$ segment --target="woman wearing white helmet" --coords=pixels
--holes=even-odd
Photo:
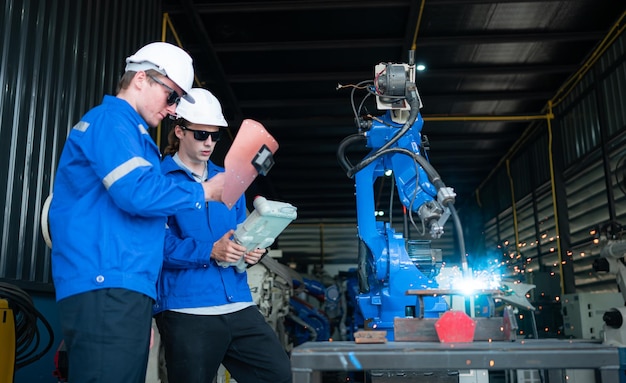
[[[177,213],[169,218],[166,233],[163,269],[158,284],[158,296],[155,306],[156,321],[164,348],[168,382],[211,383],[222,363],[237,382],[280,383],[291,381],[290,361],[277,336],[254,304],[247,280],[246,272],[239,272],[235,266],[221,267],[218,262],[235,263],[243,256],[246,263],[255,265],[265,253],[265,249],[257,249],[246,253],[246,247],[238,244],[232,240],[235,229],[246,217],[245,196],[241,196],[230,211],[224,203],[209,202],[201,210]],[[220,127],[227,127],[219,101],[207,90],[195,88],[188,93],[195,99],[194,105],[182,100],[177,110],[177,119],[170,133],[162,168],[164,173],[179,182],[193,180],[200,182],[225,170],[209,160],[220,137]]]
[[[201,184],[193,182],[178,183],[162,174],[159,150],[148,133],[148,128],[156,125],[168,114],[174,113],[181,97],[193,98],[186,95],[192,85],[193,73],[192,58],[181,49],[168,43],[153,43],[147,45],[128,58],[126,71],[119,82],[117,96],[105,95],[101,104],[88,111],[69,133],[57,168],[49,217],[52,246],[52,273],[63,333],[69,356],[69,382],[111,382],[144,383],[149,349],[153,301],[156,297],[156,285],[162,262],[166,217],[176,212],[198,210],[209,200],[221,200],[224,178],[219,176]]]

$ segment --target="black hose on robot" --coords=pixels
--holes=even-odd
[[[354,167],[348,160],[345,155],[345,152],[347,148],[357,142],[367,143],[367,137],[362,134],[354,134],[345,138],[341,141],[337,150],[337,156],[339,163],[346,173],[352,178],[349,174]]]
[[[345,157],[345,149],[354,141],[361,141],[368,138],[360,134],[353,135],[348,137],[341,142],[337,152],[340,164],[347,172],[348,177],[351,178],[358,172],[383,155],[387,153],[391,146],[396,142],[411,128],[419,113],[419,100],[415,86],[408,88],[406,100],[411,107],[409,116],[407,121],[397,133],[386,143],[368,157],[364,159],[355,166],[351,166]]]
[[[435,187],[438,190],[446,186],[441,177],[435,169],[426,158],[407,149],[401,148],[389,148],[387,149],[377,151],[376,156],[369,157],[360,163],[361,169],[369,164],[377,158],[383,155],[395,152],[409,156],[419,163],[419,164],[427,174],[430,181]],[[465,248],[463,232],[461,223],[455,208],[451,201],[443,202],[443,205],[449,208],[454,222],[461,259],[462,271],[466,274],[468,271],[467,259],[465,257]]]
[[[42,314],[36,309],[30,296],[23,290],[14,285],[2,282],[0,282],[0,299],[7,299],[9,307],[13,312],[15,324],[15,334],[16,338],[15,367],[16,370],[32,363],[38,360],[46,354],[52,347],[54,340],[54,333],[52,327]],[[42,323],[49,334],[48,342],[42,351],[36,352],[40,348],[41,336],[38,326],[38,320]]]
[[[410,113],[407,121],[392,139],[368,157],[364,159],[354,166],[351,165],[345,154],[346,149],[351,145],[357,142],[367,141],[367,137],[362,134],[356,134],[346,137],[339,145],[337,152],[339,163],[346,172],[349,178],[353,178],[355,174],[385,154],[394,152],[408,155],[418,162],[427,174],[431,183],[435,186],[436,190],[446,187],[439,174],[425,157],[404,148],[389,148],[396,142],[409,130],[417,118],[419,110],[419,97],[418,97],[416,88],[413,83],[407,90],[406,99],[410,106]],[[450,210],[454,223],[461,256],[461,260],[462,270],[465,275],[468,271],[468,267],[465,250],[464,238],[461,223],[455,208],[451,201],[445,201],[443,204]]]
[[[465,257],[466,252],[462,227],[458,214],[452,202],[449,202],[444,205],[449,208],[454,222],[455,230],[457,237],[461,259],[462,271],[464,275],[468,276],[469,271],[466,256]]]
[[[380,153],[382,155],[391,152],[396,152],[410,156],[420,164],[427,174],[431,183],[435,186],[437,190],[446,186],[438,173],[426,158],[416,153],[414,153],[409,150],[402,148],[392,148]],[[467,260],[465,256],[466,252],[462,227],[458,214],[452,201],[447,201],[442,204],[449,208],[454,223],[461,259],[462,270],[465,275],[468,271],[468,267]]]

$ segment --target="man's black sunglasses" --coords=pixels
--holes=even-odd
[[[194,139],[200,141],[206,141],[210,136],[212,140],[214,142],[218,142],[221,138],[221,130],[211,132],[209,131],[198,130],[194,130],[184,126],[179,126],[182,128],[181,129],[193,132]]]
[[[176,91],[167,85],[157,78],[151,75],[148,75],[153,81],[161,85],[167,89],[170,92],[166,101],[167,105],[171,106],[172,105],[176,104],[177,106],[179,103],[181,98]]]

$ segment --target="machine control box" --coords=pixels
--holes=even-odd
[[[604,324],[603,317],[605,312],[614,307],[622,307],[624,304],[622,295],[617,292],[605,292],[603,293],[587,293],[565,294],[562,297],[562,308],[564,335],[578,339],[585,339],[590,340],[594,339],[601,340],[602,336],[601,332]]]

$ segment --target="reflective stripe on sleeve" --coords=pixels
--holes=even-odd
[[[149,133],[147,129],[141,124],[140,125],[139,123],[138,128],[141,134],[148,135],[149,135]]]
[[[87,122],[83,121],[79,121],[76,125],[74,125],[73,129],[75,129],[79,131],[84,132],[86,131],[90,124]]]
[[[142,157],[133,157],[127,161],[117,167],[108,174],[103,180],[104,185],[107,190],[118,180],[122,178],[129,173],[134,170],[140,167],[147,166],[151,166],[153,165]]]

